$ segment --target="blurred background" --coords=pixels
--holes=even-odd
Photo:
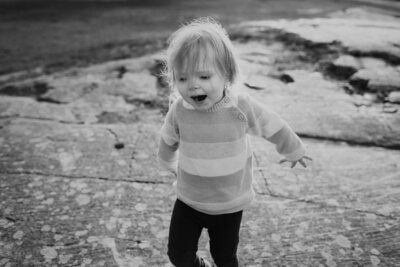
[[[59,0],[51,1],[29,0],[0,0],[0,75],[25,70],[29,70],[38,74],[52,72],[72,66],[84,66],[89,64],[136,56],[158,50],[165,46],[165,41],[168,35],[181,24],[199,16],[211,16],[220,21],[227,27],[233,24],[251,20],[309,17],[320,17],[332,12],[362,5],[378,9],[384,12],[400,11],[399,1],[389,0],[247,0],[129,0],[122,1],[115,0],[85,0],[79,1]]]

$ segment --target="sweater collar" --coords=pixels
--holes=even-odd
[[[234,105],[234,96],[230,90],[231,89],[226,89],[224,93],[224,95],[222,99],[218,102],[208,109],[203,111],[204,112],[215,112],[220,110]],[[187,109],[194,110],[195,108],[189,103],[182,98],[183,103],[183,107],[184,107]]]

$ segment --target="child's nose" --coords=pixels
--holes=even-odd
[[[200,87],[199,83],[197,79],[193,79],[191,84],[191,88],[193,89],[197,89],[200,88]]]

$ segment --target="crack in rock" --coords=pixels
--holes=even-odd
[[[267,196],[269,196],[275,198],[290,200],[301,203],[305,203],[314,205],[318,205],[322,207],[331,208],[342,208],[348,210],[353,210],[361,213],[372,214],[388,219],[396,220],[400,218],[390,215],[386,215],[381,213],[367,210],[358,209],[353,207],[343,206],[339,205],[338,203],[332,204],[330,204],[326,202],[318,201],[302,198],[291,197],[284,195],[275,193],[270,187],[268,180],[262,169],[257,169],[260,174],[265,184],[266,193],[262,192],[257,192],[258,195]],[[254,158],[257,165],[259,165],[260,160],[259,159],[255,153],[254,154]]]
[[[85,122],[81,121],[71,121],[57,120],[49,118],[37,117],[25,116],[21,116],[17,114],[14,115],[0,116],[0,120],[6,119],[4,120],[11,119],[21,119],[32,120],[43,121],[47,121],[59,123],[63,124],[80,125],[85,124]]]
[[[268,192],[266,193],[258,193],[259,195],[282,199],[296,201],[294,202],[316,205],[327,208],[339,208],[343,209],[356,211],[362,213],[369,214],[373,214],[377,216],[382,217],[387,219],[396,220],[400,219],[400,217],[393,216],[391,215],[387,215],[377,212],[367,210],[359,209],[352,207],[337,205],[331,205],[325,202],[318,201],[301,198],[291,197],[279,194],[272,192],[272,190],[268,189],[267,188]],[[262,172],[262,170],[259,171]]]
[[[115,138],[116,142],[119,142],[119,138],[116,132],[114,132],[111,128],[107,128],[108,132]]]
[[[21,97],[32,97],[36,98],[46,93],[51,89],[47,83],[42,81],[31,81],[27,80],[29,81],[25,81],[13,84],[10,84],[0,88],[0,95],[14,96]]]
[[[349,145],[355,145],[365,147],[382,147],[386,149],[395,150],[400,150],[400,145],[387,145],[383,143],[371,142],[361,142],[357,140],[353,140],[337,138],[323,136],[319,136],[315,134],[311,134],[298,132],[299,133],[297,133],[299,137],[306,138],[314,140],[329,141],[335,143],[343,143],[343,142]]]
[[[94,176],[77,176],[60,174],[52,173],[45,173],[34,171],[24,171],[20,172],[0,172],[1,175],[34,175],[48,177],[54,177],[70,179],[81,179],[96,180],[100,180],[112,182],[124,182],[129,183],[150,184],[155,184],[153,185],[162,184],[168,184],[167,182],[159,181],[144,180],[122,179],[112,179],[108,177]]]

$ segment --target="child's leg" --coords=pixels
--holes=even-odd
[[[171,221],[169,233],[168,251],[168,255],[172,264],[173,264],[177,267],[200,267],[204,266],[203,260],[197,256],[198,242],[203,226],[197,212],[179,200],[177,200],[174,206]]]
[[[237,257],[237,249],[239,241],[239,233],[243,210],[235,213],[219,215],[215,216],[213,221],[211,225],[209,226],[208,231],[210,238],[210,251],[215,262],[218,267],[238,267],[239,265]]]

